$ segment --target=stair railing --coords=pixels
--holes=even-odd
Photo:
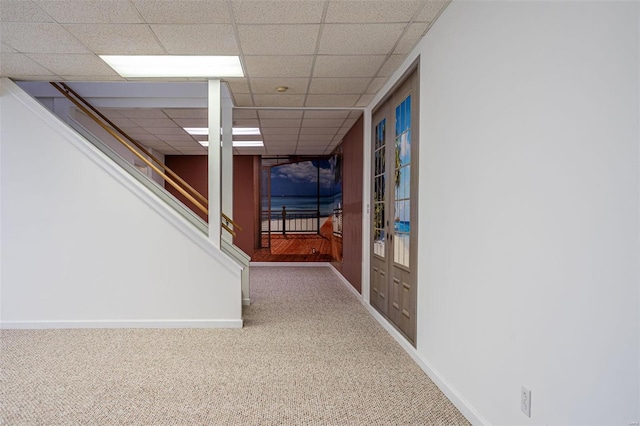
[[[167,182],[192,203],[208,217],[208,200],[201,194],[184,180],[175,172],[168,167],[153,155],[142,145],[130,136],[105,116],[65,83],[49,82],[55,88],[84,113],[131,152],[144,163],[157,173]],[[241,231],[242,227],[222,212],[221,214],[222,218],[221,223],[221,227],[235,237],[236,233],[234,229]]]

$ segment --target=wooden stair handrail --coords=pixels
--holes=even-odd
[[[109,125],[137,147],[141,151],[150,158],[166,172],[166,174],[172,177],[187,189],[199,200],[201,204],[208,208],[208,200],[201,194],[185,181],[176,173],[147,151],[147,149],[130,136],[104,115],[70,87],[63,82],[59,83],[67,93],[63,91],[52,82],[51,83],[69,99],[68,93],[70,93]],[[98,122],[99,121],[94,118],[94,121]]]
[[[62,87],[58,86],[54,81],[50,84],[63,94],[68,99],[82,111],[95,121],[99,125],[112,136],[128,149],[142,161],[159,174],[166,181],[204,213],[208,216],[208,208],[197,200],[177,183],[145,157],[130,145],[111,128],[97,118],[92,112],[82,105],[65,91]]]

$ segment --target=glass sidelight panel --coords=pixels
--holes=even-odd
[[[374,211],[373,218],[373,225],[374,239],[373,250],[374,254],[381,257],[385,257],[385,240],[386,236],[385,231],[385,165],[385,133],[386,119],[384,119],[375,127],[374,164],[374,196],[373,207]]]
[[[410,232],[411,228],[410,211],[411,153],[411,97],[409,94],[395,109],[395,159],[394,172],[395,182],[394,212],[395,216],[394,221],[394,262],[405,267],[409,267],[410,249]]]

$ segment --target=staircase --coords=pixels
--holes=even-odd
[[[117,154],[77,121],[66,124],[7,78],[0,81],[0,177],[2,204],[0,222],[2,282],[0,324],[2,328],[151,327],[242,327],[242,303],[249,304],[248,268],[249,257],[223,237],[219,249],[208,237],[208,225],[161,187]]]

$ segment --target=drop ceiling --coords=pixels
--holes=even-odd
[[[226,79],[235,106],[246,108],[256,107],[272,109],[239,109],[234,112],[234,121],[248,124],[257,121],[264,135],[266,148],[262,154],[325,153],[346,133],[344,129],[354,122],[360,110],[369,103],[449,2],[442,0],[299,0],[295,1],[197,0],[55,0],[0,0],[0,75],[19,80],[64,81],[126,81],[105,64],[97,55],[108,54],[239,55],[246,77]],[[113,110],[114,117],[135,121],[135,117]],[[173,120],[171,110],[155,112]],[[276,92],[278,86],[288,86],[286,93]],[[180,116],[179,120],[198,120],[202,118]],[[199,79],[173,79],[169,81],[203,81]],[[151,131],[153,127],[136,126]]]

